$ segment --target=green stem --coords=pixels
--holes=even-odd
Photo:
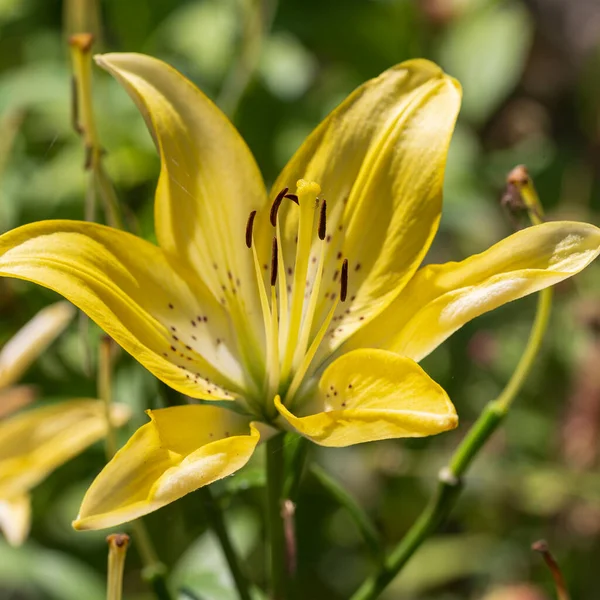
[[[309,448],[309,443],[307,439],[299,435],[291,457],[289,462],[288,475],[284,487],[283,498],[288,499],[294,502],[298,494],[300,485],[305,469]]]
[[[209,487],[202,487],[199,492],[203,499],[208,522],[210,526],[218,538],[236,587],[240,600],[251,600],[251,597],[247,580],[242,571],[239,559],[231,541],[229,534],[226,527],[222,512]]]
[[[281,516],[285,461],[284,448],[285,434],[278,434],[266,442],[267,492],[267,523],[270,551],[271,600],[284,600],[286,593],[286,555],[285,536],[282,515]]]
[[[552,288],[539,291],[536,315],[526,347],[511,378],[497,399],[488,403],[453,455],[448,466],[440,472],[437,492],[423,512],[375,575],[367,579],[350,600],[374,600],[394,578],[427,537],[441,525],[451,510],[460,492],[462,486],[461,479],[478,453],[503,421],[530,372],[541,345],[549,320],[552,302]],[[540,224],[543,216],[542,207],[532,182],[524,167],[518,167],[509,174],[508,183],[515,186],[529,212],[530,218],[533,224]]]
[[[352,597],[351,600],[371,600],[377,598],[408,561],[426,538],[441,525],[450,511],[461,489],[461,482],[448,475],[447,470],[440,473],[438,486],[435,494],[403,539],[388,557],[375,575],[367,579]]]
[[[159,560],[150,536],[143,521],[140,518],[132,522],[133,536],[133,540],[144,566],[142,573],[143,579],[150,585],[153,590],[157,600],[172,600],[166,581],[166,566]]]
[[[338,503],[345,508],[351,518],[354,522],[373,555],[379,562],[383,561],[382,547],[380,537],[374,525],[367,515],[352,496],[332,477],[327,473],[317,464],[312,464],[310,468],[311,472],[319,482],[326,492]]]
[[[117,444],[116,433],[113,425],[111,416],[112,396],[112,359],[111,355],[112,347],[112,342],[111,338],[107,336],[103,336],[100,341],[99,354],[98,391],[99,397],[103,400],[106,426],[105,451],[107,462],[112,459],[117,450]]]
[[[389,556],[376,574],[366,580],[356,593],[352,596],[351,600],[374,600],[395,577],[427,537],[443,523],[453,507],[462,488],[461,478],[479,451],[496,430],[505,417],[514,399],[522,387],[531,369],[535,357],[539,351],[544,333],[547,327],[551,307],[552,289],[541,290],[538,297],[537,313],[526,348],[508,384],[498,398],[488,403],[451,458],[449,466],[440,472],[437,491],[417,520]]]
[[[277,8],[277,0],[243,0],[241,5],[242,13],[240,17],[242,28],[239,52],[237,52],[237,60],[230,71],[224,82],[218,98],[217,103],[229,117],[233,117],[257,67],[264,38],[268,33]]]

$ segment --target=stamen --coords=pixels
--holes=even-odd
[[[299,200],[298,195],[290,193],[291,194],[286,194],[285,197],[286,198],[292,201],[298,205],[299,205]]]
[[[249,215],[246,227],[246,237],[245,235],[246,242],[246,246],[250,249],[252,245],[252,241],[253,227],[254,221],[257,211],[253,210]]]
[[[320,240],[324,240],[326,235],[326,208],[327,204],[325,199],[323,199],[321,205],[320,209],[320,213],[318,227],[318,236]]]
[[[275,286],[277,281],[278,267],[278,249],[277,238],[274,236],[272,245],[271,268],[271,273],[270,282],[271,286]]]
[[[341,272],[340,289],[341,287],[340,295],[340,299],[342,303],[346,300],[348,288],[348,259],[346,258],[343,262]]]
[[[298,390],[309,367],[319,347],[327,332],[339,303],[339,299],[336,299],[307,351],[295,373],[291,384],[285,397],[284,404],[289,406],[295,394]]]
[[[277,220],[277,214],[280,206],[283,199],[286,195],[288,191],[288,188],[285,188],[279,192],[274,201],[271,208],[270,215],[270,221],[272,226],[275,227]]]
[[[298,339],[302,317],[302,310],[304,302],[304,292],[313,234],[314,212],[314,201],[321,192],[320,187],[315,183],[299,180],[297,184],[298,196],[304,201],[299,204],[300,212],[298,226],[298,239],[295,259],[293,289],[291,300],[289,326],[286,345],[282,367],[282,380],[286,380],[290,372]]]

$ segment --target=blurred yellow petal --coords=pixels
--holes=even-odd
[[[0,275],[24,279],[47,287],[61,294],[82,310],[158,378],[177,390],[190,396],[211,399],[223,399],[231,397],[222,387],[241,379],[239,363],[235,360],[235,342],[231,335],[227,314],[193,276],[185,280],[169,264],[164,254],[158,247],[132,235],[97,224],[72,221],[47,221],[23,226],[0,236]]]
[[[383,350],[368,350],[364,349],[347,353],[333,362],[322,375],[317,396],[305,412],[310,413],[305,416],[297,417],[282,405],[279,396],[274,400],[280,413],[300,434],[321,445],[339,447],[370,441],[392,438],[429,436],[457,427],[458,419],[454,407],[443,389],[428,376],[414,361]]]
[[[30,497],[27,493],[9,498],[0,498],[0,529],[11,546],[20,546],[25,540],[29,533],[31,521],[31,506]]]
[[[36,485],[55,469],[106,435],[106,425],[103,401],[86,399],[68,401],[32,409],[0,422],[0,497],[8,498],[22,494]],[[113,404],[111,414],[114,426],[119,427],[127,421],[130,415],[130,408],[121,404]]]
[[[374,321],[349,341],[349,347],[375,346],[394,351],[418,361],[428,354],[465,323],[484,313],[507,303],[555,284],[578,273],[594,260],[600,252],[600,229],[586,223],[568,222],[550,222],[520,231],[499,242],[486,251],[460,262],[426,266],[418,272],[396,301]]]
[[[127,443],[106,466],[94,481],[85,496],[77,519],[73,524],[76,529],[101,529],[127,522],[156,510],[199,488],[229,475],[244,466],[252,454],[259,439],[258,430],[244,417],[223,408],[204,405],[185,405],[147,412],[152,421],[137,430]]]
[[[62,333],[74,315],[75,310],[73,306],[66,302],[59,302],[41,310],[8,341],[0,351],[0,388],[7,386],[17,381],[29,366],[42,354],[52,341]]]
[[[167,254],[195,271],[215,297],[246,323],[250,322],[259,343],[264,343],[257,328],[262,324],[259,298],[255,283],[252,255],[245,246],[246,223],[250,212],[264,210],[267,202],[266,192],[260,172],[248,147],[225,115],[195,86],[174,69],[160,60],[139,54],[121,54],[113,53],[95,57],[98,64],[114,76],[134,100],[151,132],[161,157],[161,171],[156,193],[155,212],[155,228],[159,244]]]
[[[416,270],[428,249],[439,224],[446,157],[460,102],[459,84],[434,64],[425,60],[413,60],[395,66],[357,89],[318,126],[286,166],[274,186],[273,193],[285,187],[293,189],[300,178],[318,183],[327,202],[327,248],[318,308],[313,330],[317,329],[339,291],[339,274],[344,257],[349,261],[348,302],[338,307],[335,326],[324,342],[324,351],[336,347],[353,332],[381,312],[398,294]],[[296,233],[297,209],[286,205],[287,218],[283,231],[288,246],[293,246]],[[316,257],[308,276],[309,287],[317,272]],[[312,256],[319,256],[319,240],[315,240]]]

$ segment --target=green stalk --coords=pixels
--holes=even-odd
[[[350,600],[375,600],[401,570],[427,537],[437,530],[451,511],[462,489],[462,478],[478,453],[503,421],[530,372],[541,345],[548,324],[552,301],[552,291],[549,287],[539,293],[535,320],[525,349],[511,378],[498,398],[488,403],[451,458],[448,466],[440,471],[436,493],[411,528],[374,575],[367,578]],[[529,211],[530,218],[534,224],[540,223],[542,212],[540,203],[532,183],[524,167],[518,167],[509,176],[509,184],[515,185]]]
[[[103,400],[104,405],[105,417],[107,431],[105,441],[105,450],[107,461],[111,460],[117,450],[117,446],[116,433],[113,425],[111,416],[112,394],[112,360],[111,356],[112,346],[112,339],[108,336],[103,336],[100,342],[99,353],[98,392],[99,398]]]
[[[283,600],[286,596],[286,552],[284,526],[281,513],[285,463],[284,446],[285,434],[278,434],[266,442],[267,488],[267,527],[269,540],[271,591],[271,600]]]
[[[200,488],[199,492],[203,499],[207,518],[210,526],[218,538],[225,557],[234,581],[240,600],[251,600],[251,597],[247,580],[243,573],[237,554],[234,548],[225,524],[222,512],[209,487]]]
[[[107,586],[107,600],[122,600],[123,577],[126,554],[129,541],[129,537],[125,534],[112,534],[107,537],[107,541],[109,546]]]
[[[317,464],[312,464],[310,470],[313,475],[319,482],[325,491],[339,504],[345,509],[355,524],[374,557],[380,562],[383,560],[383,555],[380,537],[377,530],[372,522],[350,493],[341,486],[339,482],[332,477]]]

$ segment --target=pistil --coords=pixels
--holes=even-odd
[[[298,240],[295,261],[289,328],[282,368],[281,378],[284,382],[290,373],[301,324],[303,311],[305,283],[307,276],[309,258],[313,235],[314,212],[316,200],[321,190],[318,184],[299,179],[297,186],[297,192],[300,211],[298,233]]]

